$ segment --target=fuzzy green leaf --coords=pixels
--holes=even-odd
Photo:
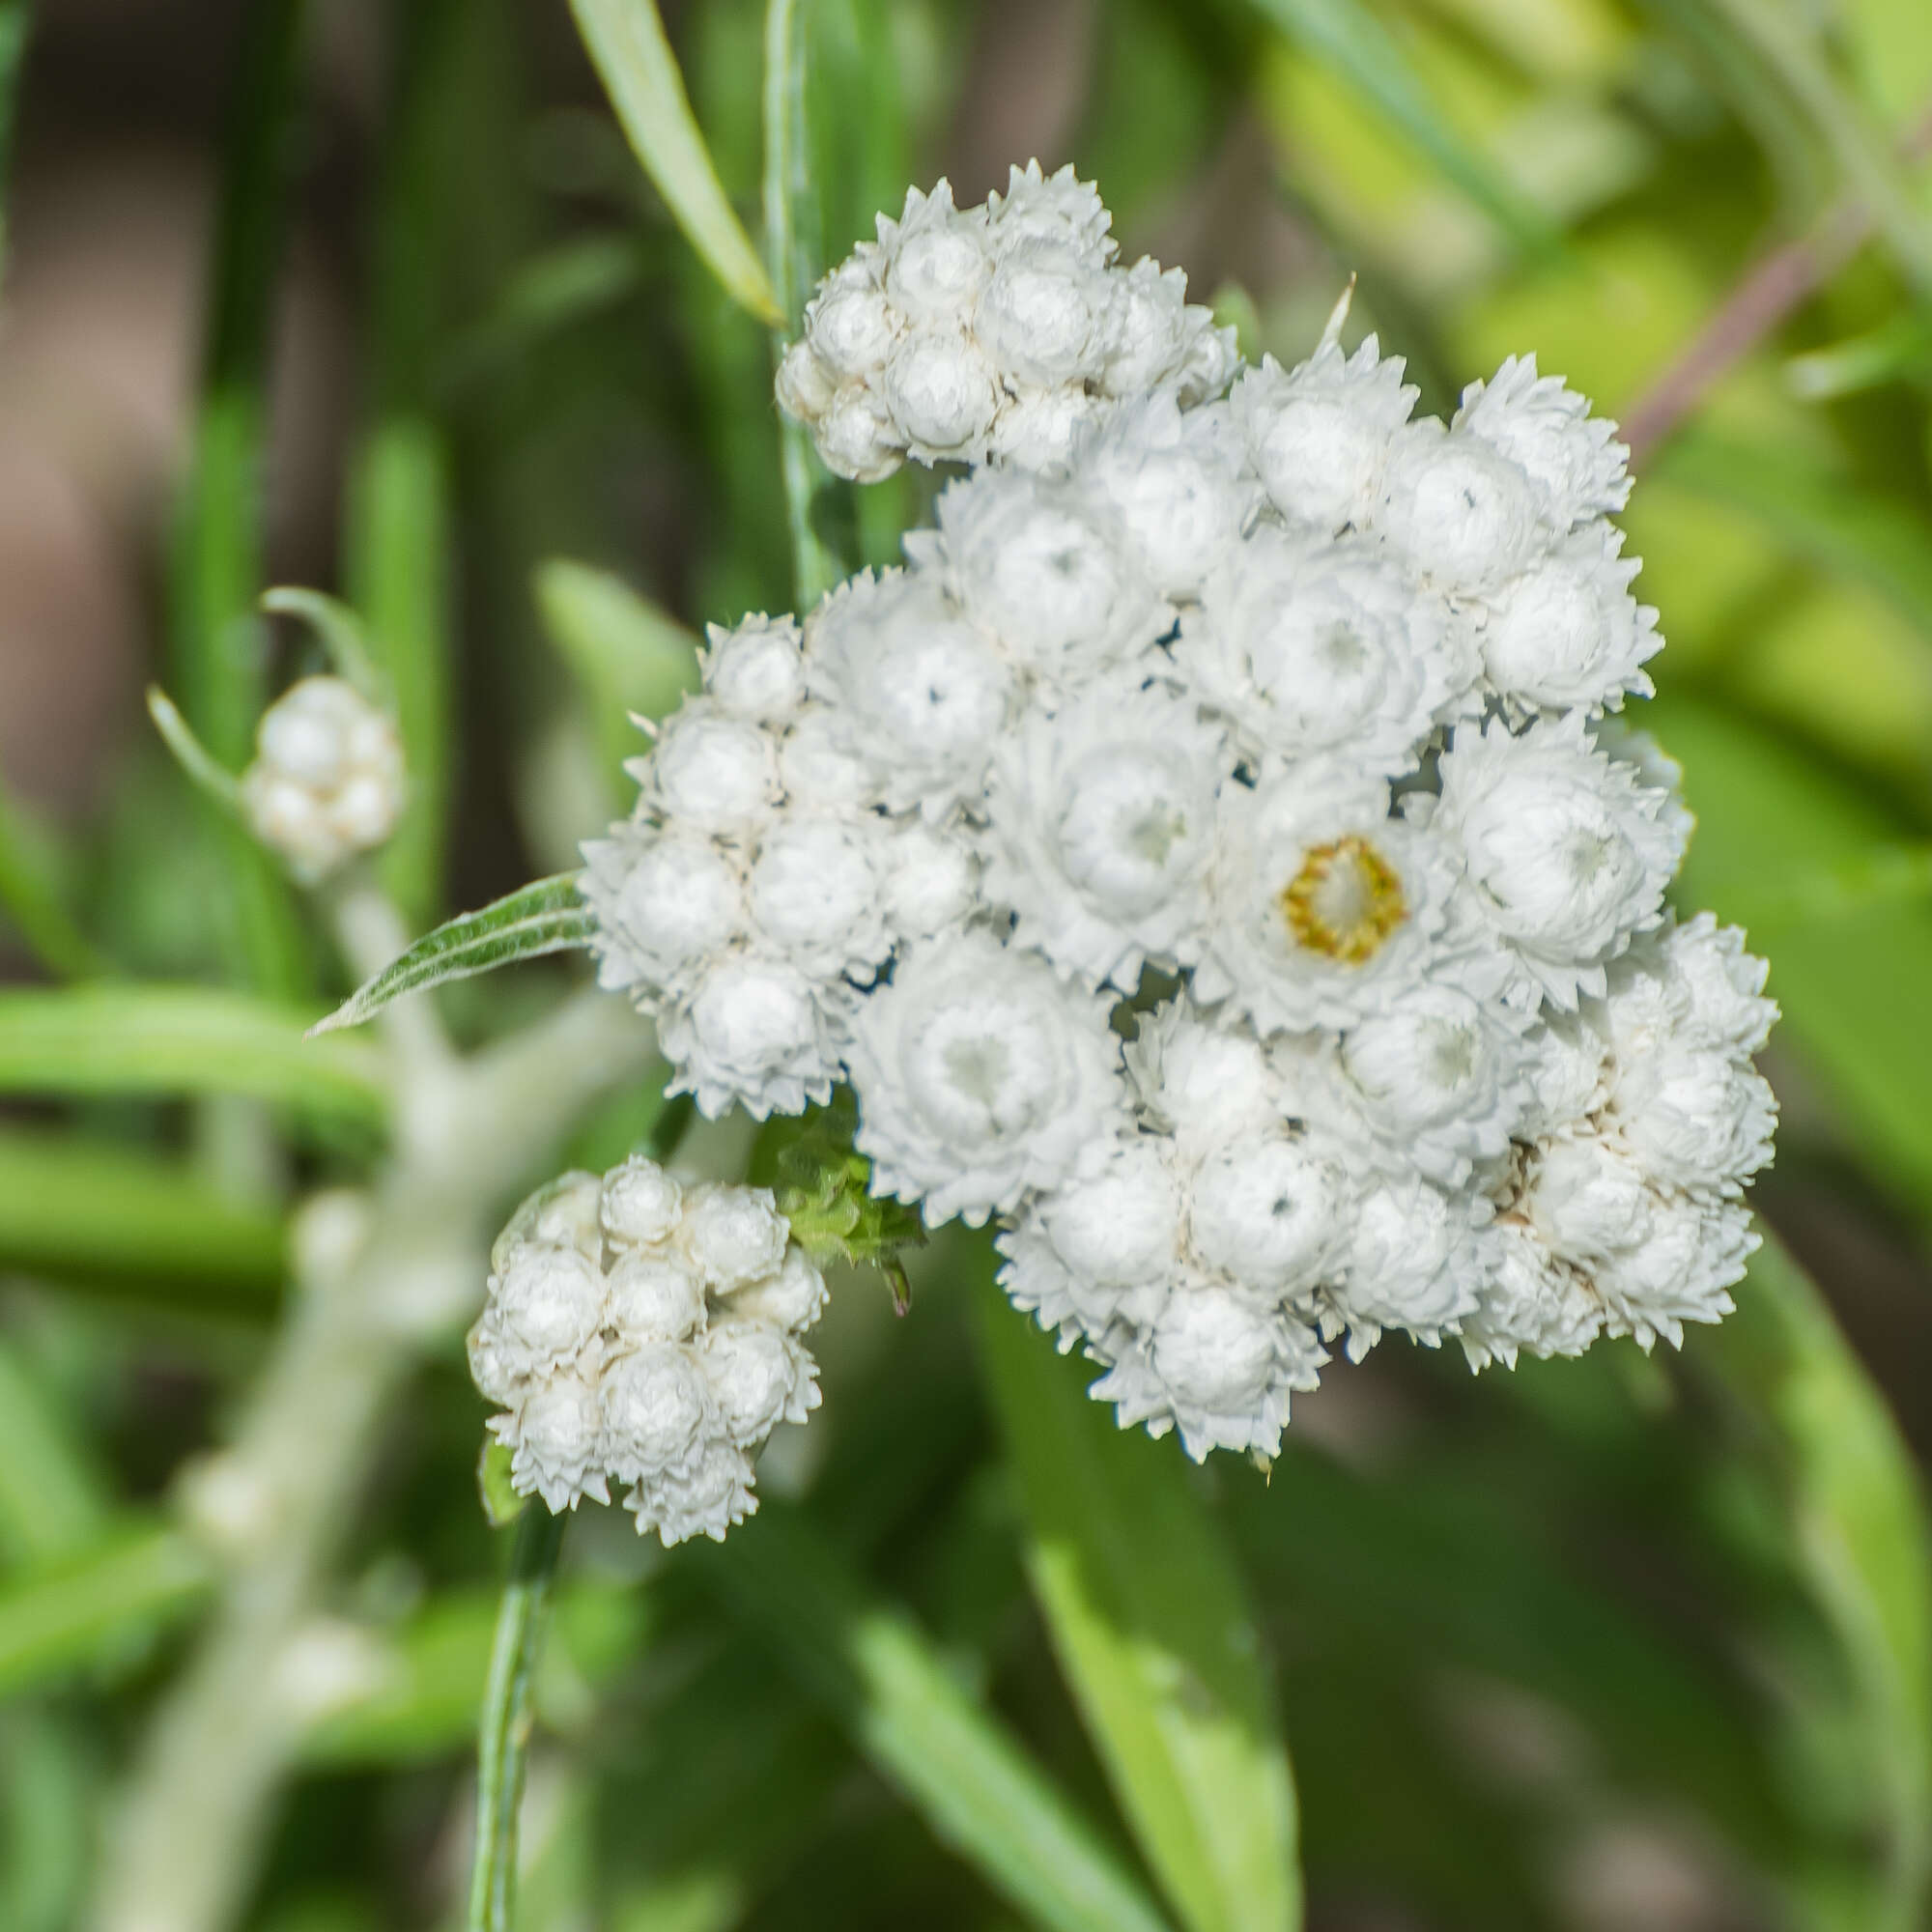
[[[536,881],[480,910],[447,922],[420,939],[359,988],[339,1009],[311,1029],[319,1035],[362,1024],[399,998],[458,979],[476,976],[516,961],[585,947],[594,929],[594,919],[579,894],[575,873]]]
[[[1193,1932],[1291,1932],[1301,1923],[1295,1799],[1289,1756],[1247,1588],[1203,1495],[1191,1485],[1176,1445],[1119,1429],[1109,1408],[1085,1396],[1093,1366],[1058,1356],[1049,1341],[989,1288],[979,1296],[983,1359],[1009,1454],[1018,1475],[1030,1527],[1029,1572],[1057,1654],[1123,1812],[1182,1921]]]
[[[572,0],[572,10],[583,40],[634,151],[691,243],[730,296],[769,327],[781,320],[768,274],[724,192],[691,106],[654,0]]]

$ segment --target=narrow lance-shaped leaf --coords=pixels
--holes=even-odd
[[[782,321],[769,277],[726,197],[692,111],[681,75],[653,0],[571,0],[578,26],[634,151],[692,244],[728,293],[760,321],[775,327]]]
[[[219,763],[204,746],[174,702],[159,688],[151,686],[147,694],[148,709],[158,733],[184,774],[208,798],[228,814],[239,816],[242,810],[239,778]]]
[[[1030,1530],[1028,1568],[1059,1659],[1125,1815],[1182,1920],[1194,1932],[1288,1932],[1301,1923],[1295,1801],[1288,1752],[1246,1589],[1216,1521],[1191,1486],[1176,1446],[1119,1430],[1110,1409],[1084,1395],[1092,1365],[1064,1358],[990,1287],[979,1295],[983,1360],[1009,1453],[1019,1477]]]
[[[684,695],[699,688],[697,641],[692,632],[612,574],[565,558],[552,558],[534,573],[533,589],[546,635],[575,674],[592,707],[600,753],[614,784],[624,758],[639,748],[632,716],[655,720],[674,709]]]
[[[83,978],[99,969],[99,961],[91,943],[78,927],[50,876],[30,825],[0,782],[0,916],[10,922],[49,973],[64,979]]]
[[[358,1042],[308,1042],[303,1037],[306,1015],[273,1003],[198,986],[100,986],[55,990],[20,988],[0,991],[0,1094],[173,1094],[235,1093],[328,1113],[380,1118],[386,1109],[387,1091],[382,1058]]]
[[[735,1614],[775,1650],[805,1687],[844,1725],[861,1750],[922,1814],[934,1832],[1035,1923],[1059,1932],[1160,1932],[1163,1920],[1131,1879],[1011,1733],[950,1674],[927,1639],[904,1612],[874,1600],[831,1547],[813,1535],[795,1513],[767,1501],[755,1521],[722,1545],[689,1553]]]
[[[1842,1650],[1851,1677],[1861,1764],[1868,1771],[1880,1808],[1884,1903],[1867,1922],[1903,1931],[1921,1924],[1932,1869],[1932,1554],[1928,1554],[1925,1505],[1912,1459],[1893,1419],[1812,1283],[1781,1246],[1768,1239],[1737,1293],[1738,1312],[1714,1329],[1698,1333],[1689,1358],[1692,1366],[1712,1365],[1756,1421],[1769,1425],[1786,1479],[1791,1536],[1801,1568]]]
[[[371,703],[387,710],[395,703],[389,684],[377,666],[359,616],[348,606],[323,592],[297,586],[277,586],[265,592],[260,601],[265,613],[298,617],[311,626],[328,658],[334,674],[354,686]]]
[[[1311,56],[1343,76],[1525,251],[1546,255],[1557,246],[1558,237],[1547,218],[1450,122],[1416,75],[1389,30],[1361,0],[1251,0],[1255,11]]]
[[[478,911],[445,923],[416,942],[310,1031],[318,1035],[360,1025],[401,997],[458,979],[476,976],[512,962],[587,946],[595,928],[593,916],[579,893],[577,874],[562,874],[536,881]]]

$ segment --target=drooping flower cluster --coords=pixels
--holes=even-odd
[[[655,1528],[666,1547],[700,1533],[716,1539],[756,1508],[753,1461],[780,1421],[803,1422],[819,1400],[813,1360],[799,1338],[818,1318],[826,1294],[819,1271],[794,1241],[768,1190],[711,1184],[685,1187],[649,1159],[638,1155],[605,1176],[568,1174],[526,1206],[496,1244],[486,1308],[469,1335],[472,1378],[485,1396],[504,1406],[488,1427],[511,1450],[513,1486],[557,1511],[587,1495],[608,1503],[610,1482],[623,1483],[640,1533]]]
[[[1387,1330],[1462,1343],[1472,1364],[1579,1350],[1601,1333],[1651,1341],[1721,1315],[1752,1244],[1742,1185],[1769,1157],[1774,1103],[1748,1062],[1776,1013],[1738,935],[1664,910],[1690,825],[1663,761],[1608,727],[1662,642],[1609,522],[1630,485],[1613,429],[1526,358],[1467,388],[1453,421],[1410,420],[1415,392],[1372,337],[1345,355],[1338,315],[1307,362],[1212,374],[1180,291],[1137,308],[1146,273],[1108,266],[1104,213],[1089,187],[1034,173],[963,213],[938,189],[823,284],[780,390],[837,469],[870,476],[908,451],[980,463],[940,497],[935,527],[907,537],[905,568],[850,580],[809,615],[713,631],[703,684],[638,762],[639,810],[585,852],[603,978],[658,1018],[664,1049],[704,1110],[794,1111],[850,1081],[876,1191],[918,1202],[927,1221],[999,1219],[1009,1294],[1106,1368],[1094,1393],[1199,1456],[1219,1445],[1265,1456],[1336,1343],[1357,1357]],[[990,321],[1009,262],[1060,276],[1112,330],[1110,355],[1028,375],[1022,329]],[[911,342],[979,355],[991,402],[956,436],[902,412]],[[1063,438],[1001,431],[1052,394],[1070,427]]]

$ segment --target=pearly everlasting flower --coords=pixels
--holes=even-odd
[[[641,1155],[603,1176],[568,1175],[521,1211],[497,1245],[487,1305],[469,1336],[470,1368],[481,1393],[502,1406],[488,1427],[511,1451],[511,1482],[557,1512],[587,1496],[608,1503],[611,1482],[630,1486],[624,1505],[668,1546],[699,1533],[715,1538],[754,1510],[753,1459],[780,1421],[803,1423],[818,1401],[814,1363],[800,1338],[823,1308],[824,1285],[765,1190],[717,1185],[688,1189]]]
[[[1451,428],[1482,440],[1515,463],[1540,492],[1544,517],[1555,529],[1566,530],[1623,508],[1631,492],[1627,448],[1615,440],[1614,425],[1590,415],[1586,399],[1568,389],[1560,378],[1539,377],[1535,355],[1505,358],[1493,379],[1469,384]]]
[[[1452,847],[1428,830],[1389,813],[1389,790],[1380,779],[1327,761],[1281,768],[1251,788],[1235,782],[1222,787],[1209,890],[1210,914],[1193,987],[1206,1000],[1228,998],[1264,1034],[1318,1028],[1339,1029],[1388,1009],[1400,995],[1419,982],[1442,951],[1444,925],[1461,872]]]
[[[257,755],[241,781],[241,809],[254,836],[282,858],[298,880],[314,884],[354,855],[384,843],[394,830],[406,798],[402,746],[393,722],[343,679],[318,675],[298,682],[264,714],[257,730]]]
[[[854,1007],[846,1060],[861,1110],[857,1146],[873,1159],[875,1190],[924,1203],[935,1221],[959,1215],[977,1226],[991,1212],[1011,1210],[1028,1189],[1051,1184],[1071,1171],[1084,1146],[1112,1126],[1120,1106],[1118,1039],[1107,1028],[1105,1003],[1063,984],[1043,960],[972,932],[950,945],[914,945],[900,958],[892,982]]]
[[[1017,942],[1035,947],[1065,973],[1132,992],[1146,959],[1171,962],[1197,953],[1206,912],[1205,867],[1212,846],[1216,792],[1227,765],[1223,734],[1188,705],[1157,687],[1120,695],[1097,690],[1052,716],[1036,711],[999,747],[988,784],[985,890],[991,899],[1015,909]]]
[[[1419,391],[1403,382],[1403,359],[1381,357],[1373,334],[1346,357],[1337,344],[1326,339],[1308,361],[1286,373],[1271,356],[1244,372],[1233,391],[1233,409],[1260,480],[1286,523],[1325,537],[1347,529],[1364,530],[1374,519],[1395,438],[1408,420]]]
[[[1683,807],[1664,790],[1642,784],[1635,767],[1608,756],[1590,742],[1583,718],[1574,713],[1560,720],[1541,721],[1515,736],[1499,722],[1457,730],[1441,761],[1441,799],[1430,821],[1435,834],[1460,844],[1471,888],[1463,901],[1513,957],[1519,985],[1567,1009],[1581,992],[1603,993],[1605,964],[1662,917],[1662,893],[1681,860],[1690,822]]]
[[[907,539],[907,553],[925,573],[943,580],[962,614],[998,644],[1003,654],[1054,688],[1076,687],[1099,674],[1145,664],[1155,642],[1171,627],[1173,614],[1143,575],[1134,556],[1065,485],[1015,471],[982,470],[968,481],[951,486],[938,501],[938,533],[916,533]]]
[[[1295,760],[1333,753],[1365,771],[1394,777],[1413,769],[1418,749],[1443,720],[1473,708],[1474,639],[1461,614],[1420,589],[1366,542],[1297,539],[1263,530],[1223,561],[1205,586],[1200,613],[1183,620],[1189,668],[1203,698],[1225,715],[1241,740],[1258,753]]]
[[[811,692],[834,711],[844,749],[871,772],[887,803],[896,809],[916,808],[935,821],[980,791],[994,743],[1007,727],[1017,698],[1016,675],[990,639],[971,625],[932,573],[889,572],[881,577],[860,576],[825,600],[808,625],[808,678]]]
[[[1486,686],[1512,716],[1578,706],[1585,712],[1620,708],[1628,695],[1650,696],[1653,686],[1640,667],[1662,647],[1653,608],[1638,605],[1628,588],[1639,566],[1619,556],[1622,533],[1592,524],[1559,543],[1546,556],[1492,596],[1479,633]]]
[[[800,711],[806,695],[801,631],[789,616],[773,619],[759,611],[730,631],[717,625],[707,626],[707,643],[701,667],[704,689],[725,714],[758,724],[767,724],[792,718]]]
[[[927,1224],[999,1217],[1000,1278],[1012,1301],[1091,1359],[1122,1424],[1265,1458],[1334,1344],[1355,1359],[1390,1334],[1462,1346],[1472,1367],[1579,1351],[1604,1335],[1653,1343],[1722,1316],[1753,1244],[1743,1192],[1771,1155],[1776,1102],[1750,1063],[1776,1014],[1741,935],[1663,908],[1689,828],[1673,766],[1605,717],[1646,694],[1659,632],[1608,518],[1629,493],[1625,450],[1583,400],[1524,357],[1467,388],[1453,422],[1410,419],[1417,393],[1373,337],[1344,353],[1345,297],[1307,361],[1246,368],[1175,270],[1122,265],[1093,187],[1033,167],[976,209],[917,192],[818,287],[776,386],[836,471],[863,481],[913,459],[965,464],[895,571],[851,579],[798,625],[761,613],[709,637],[703,685],[637,761],[638,811],[583,849],[601,979],[653,1017],[674,1079],[706,1111],[796,1112],[849,1083],[874,1191],[917,1204]],[[599,1189],[571,1182],[521,1218],[472,1354],[525,1482],[564,1499],[613,1479],[667,1538],[721,1524],[749,1507],[755,1443],[810,1384],[797,1341],[824,1292],[766,1207],[632,1170]]]
[[[1115,521],[1123,542],[1155,590],[1167,598],[1190,598],[1236,546],[1253,518],[1260,494],[1242,460],[1242,449],[1227,404],[1218,402],[1183,412],[1173,390],[1162,390],[1141,401],[1124,403],[1076,442],[1070,465],[1077,489]]]

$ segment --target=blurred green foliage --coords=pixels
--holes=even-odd
[[[1617,1872],[1665,1869],[1695,1924],[1911,1932],[1932,1871],[1932,1590],[1915,1459],[1830,1302],[1866,1303],[1845,1222],[1922,1264],[1932,1198],[1932,14],[1922,0],[1098,0],[1030,37],[1020,8],[934,0],[713,0],[656,16],[640,0],[574,6],[623,117],[608,112],[567,23],[493,0],[389,0],[389,85],[367,204],[365,368],[339,577],[399,701],[416,790],[387,882],[419,926],[517,879],[556,871],[622,797],[623,710],[662,711],[691,680],[693,635],[894,552],[930,479],[848,490],[778,425],[763,304],[786,310],[905,188],[955,164],[973,196],[1035,147],[1097,178],[1129,251],[1167,249],[1263,350],[1303,354],[1346,277],[1437,410],[1504,354],[1529,351],[1645,432],[1630,539],[1671,644],[1638,726],[1680,761],[1699,822],[1682,895],[1752,924],[1787,1016],[1775,1053],[1787,1113],[1766,1246],[1727,1324],[1654,1360],[1628,1345],[1472,1383],[1449,1361],[1392,1349],[1321,1397],[1269,1473],[1117,1436],[1044,1339],[991,1303],[986,1244],[949,1236],[918,1259],[907,1319],[863,1275],[842,1282],[824,1332],[825,1409],[767,1460],[765,1512],[724,1548],[655,1556],[606,1519],[578,1526],[536,1697],[521,1924],[668,1932],[879,1926],[1282,1928],[1311,1926],[1597,1928],[1666,1922]],[[299,1035],[355,978],[288,895],[147,752],[97,824],[54,838],[0,797],[0,901],[32,982],[0,990],[0,1926],[48,1932],[74,1924],[134,1727],[168,1685],[215,1580],[168,1499],[186,1458],[221,1437],[280,1309],[293,1200],[377,1170],[393,1099],[370,1043]],[[479,1415],[452,1332],[414,1380],[327,1593],[377,1666],[307,1730],[246,1919],[275,1932],[360,1932],[454,1923],[445,1838],[461,1819],[505,1550],[473,1503]],[[202,389],[170,562],[170,681],[215,755],[239,765],[263,696],[303,658],[258,614],[269,318],[313,77],[315,23],[294,0],[253,0],[233,74]],[[464,1038],[496,1038],[553,1002],[567,974],[539,966],[440,995]],[[609,1158],[685,1119],[648,1094],[583,1127]],[[14,75],[26,10],[0,7],[0,85]],[[1753,270],[1782,248],[1788,293],[1752,306]],[[1932,1405],[1895,1382],[1906,1426],[1923,1440]],[[1666,380],[1702,339],[1706,374]]]

